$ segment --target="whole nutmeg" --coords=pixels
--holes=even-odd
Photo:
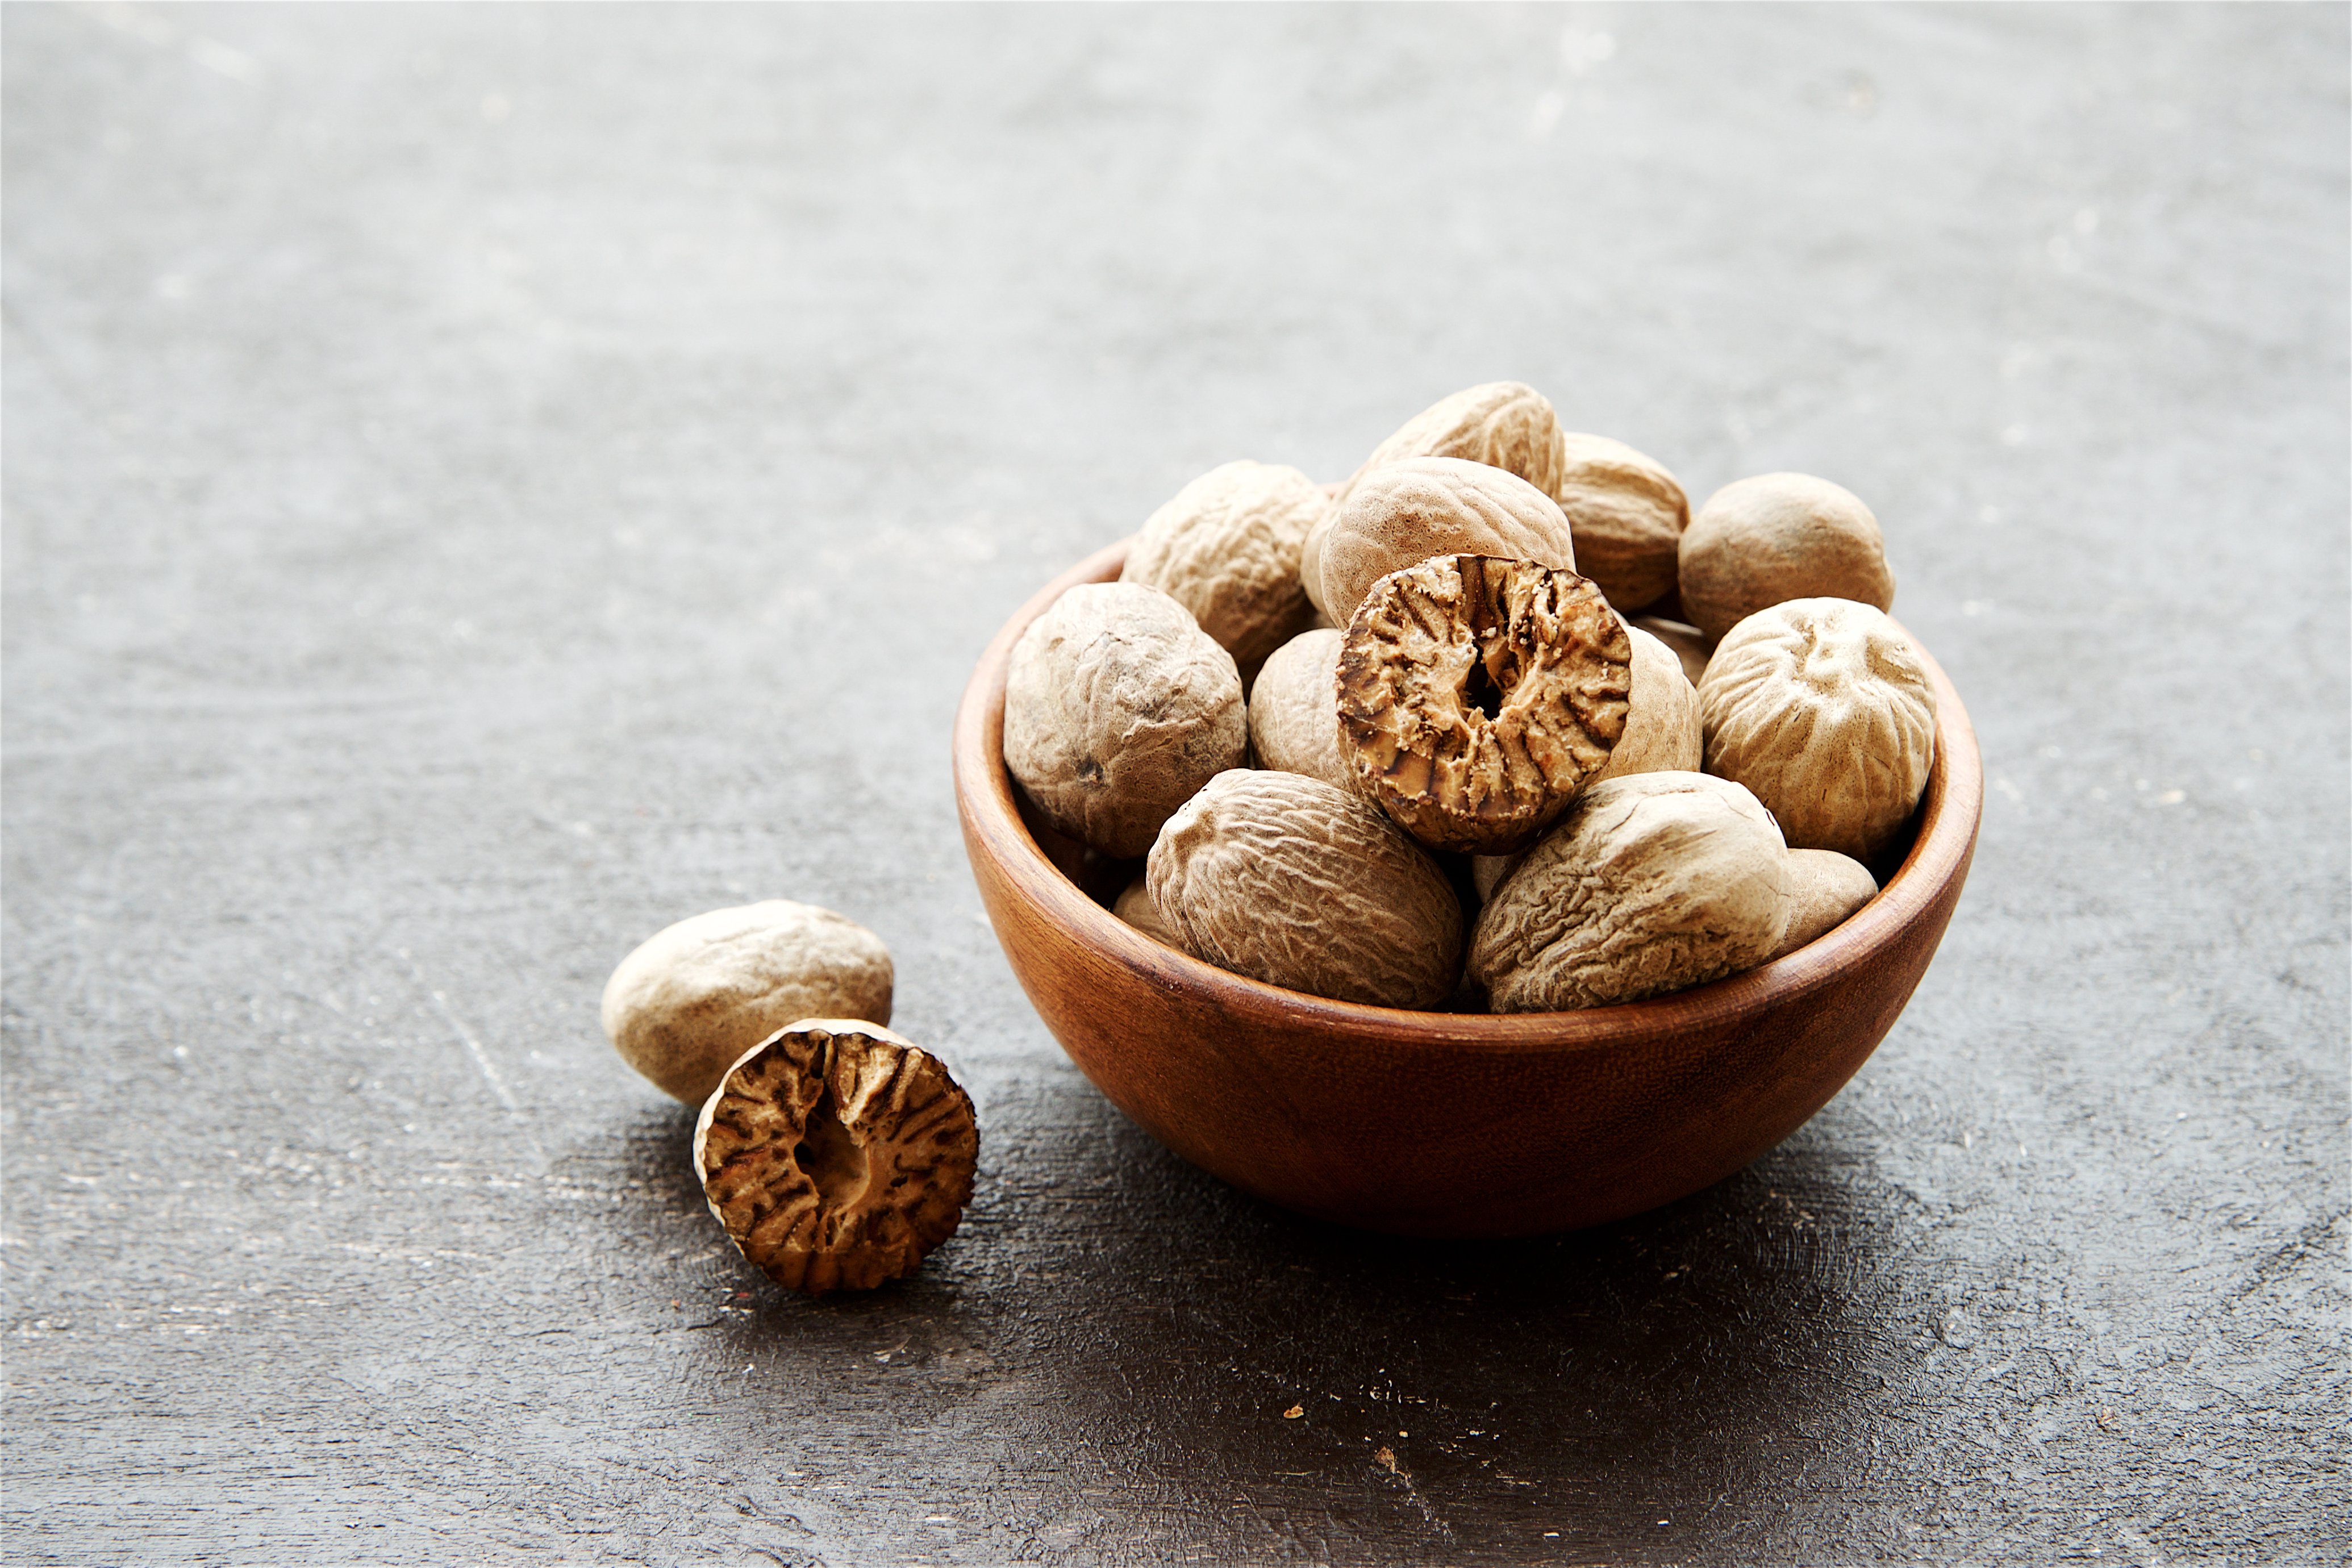
[[[1328,534],[1333,509],[1328,506],[1310,529],[1302,545],[1300,565],[1301,587],[1315,612],[1315,626],[1332,622],[1323,597],[1320,571],[1323,545]]]
[[[1791,847],[1832,849],[1867,862],[1889,843],[1911,816],[1927,780],[1935,747],[1935,696],[1923,665],[1904,633],[1882,611],[1842,598],[1809,598],[1777,605],[1740,622],[1719,644],[1699,688],[1707,772],[1746,785],[1772,812]]]
[[[1564,436],[1562,470],[1551,491],[1570,523],[1574,540],[1577,570],[1595,582],[1615,608],[1629,613],[1653,604],[1676,588],[1679,545],[1690,520],[1687,499],[1677,480],[1664,466],[1625,444],[1604,437],[1573,433]]]
[[[1604,767],[1626,729],[1633,647],[1623,624],[1587,579],[1534,563],[1465,554],[1439,556],[1380,579],[1344,636],[1337,679],[1341,744],[1361,790],[1424,846],[1479,855],[1507,853],[1531,842]]]
[[[1318,629],[1292,638],[1266,660],[1252,690],[1247,717],[1252,749],[1257,766],[1317,778],[1343,789],[1354,789],[1353,769],[1342,752],[1336,700],[1336,675],[1343,637],[1338,629]]]
[[[625,1060],[665,1092],[690,1105],[704,1101],[733,1062],[778,1028],[795,1019],[818,1015],[848,1015],[887,1022],[891,1015],[894,968],[887,947],[873,931],[826,909],[775,899],[712,911],[672,924],[638,946],[614,969],[602,994],[601,1019],[607,1036]]]
[[[1700,772],[1704,755],[1703,731],[1696,691],[1675,653],[1657,637],[1629,622],[1625,627],[1631,647],[1629,707],[1623,730],[1594,782],[1643,773],[1666,771]]]
[[[1741,480],[1716,491],[1694,518],[1681,542],[1677,564],[1683,608],[1691,622],[1708,637],[1720,638],[1738,622],[1773,605],[1799,598],[1834,596],[1887,610],[1893,603],[1895,584],[1885,559],[1883,534],[1872,511],[1852,493],[1831,482],[1801,474],[1774,473]]]
[[[1601,783],[1580,798],[1562,823],[1528,852],[1497,886],[1474,928],[1467,965],[1469,979],[1486,988],[1494,1012],[1567,1010],[1639,1000],[1739,973],[1763,962],[1779,948],[1790,917],[1791,887],[1784,843],[1765,809],[1740,786],[1699,773],[1654,773]]]
[[[971,1194],[979,1141],[971,1101],[939,1060],[894,1032],[864,1020],[810,1017],[780,1030],[735,1062],[701,1108],[693,1144],[693,1167],[710,1209],[746,1258],[782,1287],[817,1296],[838,1289],[866,1289],[913,1272],[924,1256],[951,1236]]]
[[[1235,662],[1171,596],[1139,583],[1078,584],[1066,592],[1024,632],[1008,661],[1003,740],[1006,766],[1052,826],[1112,858],[1135,858],[1148,851],[1167,816],[1216,773],[1243,762],[1247,740],[1243,690]]]
[[[1675,654],[1688,680],[1695,689],[1700,680],[1716,642],[1685,623],[1661,616],[1644,616],[1632,618],[1628,624],[1651,634]]]
[[[1181,943],[1160,918],[1150,897],[1147,877],[1139,873],[1114,902],[1113,912],[1118,920],[1166,945],[1181,948]]]
[[[1263,659],[1308,624],[1314,614],[1301,583],[1301,552],[1309,531],[1329,508],[1322,488],[1296,468],[1244,460],[1226,463],[1191,481],[1148,519],[1124,564],[1119,580],[1158,587],[1191,611],[1199,625],[1244,668]]]
[[[1563,570],[1575,571],[1575,545],[1566,519],[1549,495],[1504,469],[1455,458],[1432,458],[1393,462],[1362,476],[1347,497],[1335,507],[1320,554],[1322,608],[1337,624],[1348,623],[1375,581],[1435,555],[1469,554],[1526,560]]]
[[[1514,381],[1479,384],[1450,395],[1417,415],[1381,443],[1339,493],[1342,501],[1373,469],[1420,457],[1464,459],[1512,472],[1548,495],[1554,494],[1562,465],[1562,436],[1552,405],[1534,388]]]
[[[1238,770],[1220,774],[1168,820],[1146,863],[1150,899],[1182,949],[1206,963],[1260,981],[1321,996],[1399,1008],[1432,1008],[1452,994],[1460,968],[1464,918],[1452,887],[1436,865],[1377,810],[1358,796],[1316,779],[1281,772]]]
[[[1876,895],[1879,887],[1868,868],[1848,856],[1827,850],[1795,848],[1788,852],[1792,888],[1790,926],[1781,942],[1771,956],[1776,958],[1802,948],[1843,922]]]

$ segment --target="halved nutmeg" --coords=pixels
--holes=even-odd
[[[1633,649],[1623,626],[1597,587],[1582,575],[1532,562],[1465,554],[1435,557],[1382,577],[1365,597],[1345,634],[1336,680],[1343,742],[1362,787],[1401,826],[1428,847],[1485,855],[1511,853],[1530,843],[1605,766],[1628,719]]]
[[[782,1029],[735,1062],[701,1110],[693,1146],[694,1168],[711,1210],[745,1257],[781,1286],[815,1296],[837,1289],[866,1289],[912,1272],[925,1255],[953,1234],[971,1194],[979,1142],[971,1102],[937,1059],[886,1027],[858,1020],[806,1019]]]

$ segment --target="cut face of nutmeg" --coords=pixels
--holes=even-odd
[[[1367,596],[1344,637],[1337,679],[1343,747],[1364,791],[1415,838],[1433,847],[1494,856],[1525,847],[1605,766],[1627,723],[1633,651],[1625,628],[1594,585],[1582,577],[1533,562],[1457,554],[1434,558],[1382,578]]]
[[[745,1257],[783,1287],[811,1294],[869,1289],[912,1272],[925,1255],[952,1235],[971,1193],[979,1141],[971,1100],[937,1059],[885,1027],[857,1020],[804,1019],[779,1031],[736,1063],[702,1107],[693,1143],[694,1168],[712,1212]]]

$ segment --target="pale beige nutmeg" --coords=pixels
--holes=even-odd
[[[1685,673],[1682,662],[1665,642],[1630,622],[1625,626],[1631,647],[1628,711],[1623,730],[1594,782],[1644,773],[1666,771],[1700,772],[1704,755],[1703,734],[1696,690]]]
[[[1381,578],[1345,633],[1337,677],[1341,744],[1361,790],[1424,846],[1480,855],[1508,853],[1530,843],[1605,767],[1627,724],[1633,647],[1625,627],[1588,579],[1532,562],[1448,554]]]
[[[1344,635],[1337,629],[1318,629],[1292,638],[1265,661],[1252,689],[1247,719],[1253,752],[1257,766],[1317,778],[1344,789],[1355,788],[1353,770],[1341,750],[1335,679]]]
[[[1323,489],[1297,468],[1244,460],[1226,463],[1191,481],[1147,520],[1123,566],[1120,580],[1158,587],[1190,610],[1201,626],[1244,668],[1262,660],[1309,623],[1315,614],[1301,584],[1301,553],[1307,533],[1329,509]]]
[[[1376,447],[1339,492],[1342,500],[1375,469],[1415,458],[1462,458],[1514,473],[1548,495],[1554,494],[1563,465],[1563,437],[1552,405],[1536,389],[1516,381],[1478,384],[1452,394],[1413,416]]]
[[[1686,623],[1660,616],[1643,616],[1632,618],[1628,624],[1655,637],[1675,654],[1688,679],[1695,689],[1702,678],[1716,642]]]
[[[1350,793],[1301,774],[1239,769],[1218,776],[1169,819],[1149,858],[1147,873],[1151,900],[1182,948],[1202,961],[1260,981],[1316,995],[1400,1008],[1433,1008],[1451,995],[1460,971],[1464,918],[1454,890],[1437,865],[1370,805]]]
[[[810,1015],[848,1015],[887,1023],[891,1015],[894,969],[887,946],[873,931],[830,910],[790,900],[774,900],[707,912],[668,926],[632,951],[613,972],[602,994],[602,1026],[621,1057],[665,1092],[690,1105],[705,1100],[731,1064],[777,1028]]]
[[[1549,495],[1504,469],[1456,458],[1430,457],[1392,463],[1367,474],[1334,510],[1319,558],[1323,610],[1338,624],[1347,625],[1375,581],[1435,555],[1470,554],[1524,560],[1570,572],[1576,569],[1575,547],[1568,521]]]
[[[1181,947],[1181,943],[1160,918],[1150,897],[1147,877],[1139,873],[1120,894],[1113,904],[1113,912],[1118,920],[1157,941],[1172,947]]]
[[[1570,523],[1574,539],[1577,570],[1595,582],[1616,608],[1630,613],[1654,603],[1675,589],[1680,542],[1690,519],[1687,499],[1680,484],[1664,466],[1625,444],[1605,437],[1570,433],[1563,437],[1561,473],[1551,491]]]
[[[836,1289],[867,1289],[913,1272],[925,1255],[951,1237],[972,1194],[979,1139],[971,1101],[938,1059],[884,1026],[858,1019],[809,1018],[781,1029],[733,1064],[700,1110],[692,1148],[693,1169],[710,1209],[746,1258],[782,1287],[817,1296]]]
[[[1320,574],[1323,548],[1336,508],[1328,507],[1310,529],[1302,544],[1300,565],[1301,588],[1315,611],[1314,625],[1336,624],[1324,599]]]
[[[1578,800],[1564,821],[1525,856],[1495,889],[1472,934],[1466,972],[1497,1013],[1568,1010],[1639,1000],[1737,973],[1763,962],[1779,948],[1790,917],[1791,888],[1784,844],[1770,817],[1746,789],[1703,774],[1654,772],[1597,784]]]
[[[1788,851],[1792,887],[1790,926],[1773,958],[1806,946],[1849,919],[1875,895],[1879,888],[1868,868],[1850,857],[1829,850],[1795,848]]]
[[[1705,636],[1720,639],[1735,624],[1769,606],[1793,599],[1834,596],[1885,610],[1891,607],[1895,588],[1879,525],[1868,507],[1852,493],[1828,481],[1801,474],[1774,473],[1738,481],[1717,491],[1697,512],[1682,540],[1678,560],[1681,601],[1686,616]]]
[[[1935,694],[1917,652],[1892,619],[1877,609],[1841,598],[1809,598],[1777,605],[1743,620],[1719,644],[1699,688],[1707,772],[1745,784],[1773,813],[1791,847],[1831,849],[1867,862],[1888,844],[1909,818],[1926,784],[1935,752]]]
[[[1167,816],[1216,773],[1243,763],[1247,741],[1243,689],[1234,658],[1196,624],[1191,613],[1162,591],[1139,584],[1110,583],[1071,587],[1026,629],[1010,655],[1005,700],[1004,752],[1008,768],[1052,826],[1112,858],[1135,858],[1147,852]]]

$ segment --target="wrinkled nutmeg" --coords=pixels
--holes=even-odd
[[[610,1041],[629,1064],[667,1093],[690,1105],[700,1105],[734,1062],[774,1030],[800,1017],[839,1015],[888,1021],[892,1007],[893,967],[887,947],[873,931],[828,910],[787,900],[775,900],[706,912],[667,927],[632,951],[614,971],[602,994],[601,1021]]]
[[[1863,861],[1873,859],[1899,832],[1917,804],[1931,769],[1935,743],[1936,700],[1923,664],[1902,631],[1880,610],[1842,598],[1809,598],[1779,604],[1741,621],[1719,644],[1699,689],[1707,772],[1746,785],[1773,814],[1791,847],[1832,849]]]
[[[1138,583],[1086,584],[1069,589],[1028,627],[1014,647],[1008,667],[1003,742],[1006,766],[1053,826],[1112,858],[1131,858],[1146,853],[1168,816],[1216,773],[1243,762],[1247,738],[1242,684],[1234,658],[1168,594]]]
[[[1329,508],[1322,488],[1296,468],[1244,460],[1226,463],[1191,481],[1148,519],[1124,564],[1119,580],[1158,587],[1190,610],[1200,626],[1244,668],[1262,660],[1312,620],[1313,611],[1301,584],[1301,552],[1307,532]]]
[[[1594,782],[1643,773],[1667,771],[1699,772],[1704,758],[1703,733],[1696,691],[1674,652],[1657,637],[1629,622],[1626,628],[1632,650],[1628,714],[1624,730]]]
[[[1561,473],[1551,492],[1569,521],[1574,539],[1577,570],[1595,582],[1614,606],[1627,614],[1652,604],[1675,589],[1680,540],[1689,522],[1688,502],[1680,484],[1664,466],[1622,442],[1595,435],[1570,434],[1563,437]]]
[[[1114,902],[1113,912],[1118,920],[1163,944],[1181,948],[1181,944],[1160,918],[1150,897],[1147,877],[1139,873]]]
[[[1321,607],[1337,623],[1347,624],[1374,582],[1390,574],[1435,555],[1463,553],[1527,560],[1559,569],[1575,570],[1575,545],[1567,520],[1550,495],[1502,468],[1456,458],[1427,458],[1391,463],[1362,476],[1345,500],[1336,505],[1320,548]]]
[[[1721,639],[1738,621],[1774,605],[1793,599],[1834,596],[1887,610],[1892,605],[1895,584],[1885,559],[1883,535],[1874,514],[1856,496],[1833,483],[1802,474],[1773,473],[1738,481],[1716,491],[1693,519],[1680,543],[1678,569],[1682,605],[1689,620],[1706,637]]]
[[[1307,775],[1345,789],[1354,789],[1353,770],[1340,748],[1339,723],[1335,705],[1336,674],[1343,637],[1338,629],[1318,629],[1296,637],[1266,660],[1252,690],[1247,715],[1252,749],[1259,767]]]
[[[1507,853],[1529,843],[1605,767],[1627,724],[1633,647],[1623,625],[1589,580],[1532,562],[1453,554],[1429,560],[1381,579],[1345,633],[1337,678],[1342,742],[1363,792],[1423,845],[1479,855]]]
[[[1841,924],[1874,897],[1879,889],[1868,868],[1851,858],[1834,851],[1797,848],[1788,851],[1792,888],[1790,927],[1772,957],[1776,958],[1802,948]]]
[[[1632,617],[1628,625],[1650,632],[1676,655],[1688,679],[1694,688],[1700,682],[1715,642],[1686,623],[1653,616]]]
[[[1553,407],[1540,393],[1522,383],[1498,382],[1474,386],[1451,395],[1415,416],[1379,445],[1340,492],[1342,501],[1373,469],[1412,458],[1436,458],[1462,459],[1509,471],[1548,495],[1554,494],[1563,465],[1563,439]]]
[[[735,1063],[701,1109],[693,1145],[694,1169],[709,1207],[743,1255],[781,1286],[816,1296],[836,1289],[866,1289],[913,1272],[924,1256],[952,1235],[972,1191],[979,1140],[971,1100],[936,1058],[885,1027],[860,1020],[804,1019],[779,1031]]]
[[[1778,951],[1790,918],[1792,890],[1784,844],[1770,817],[1746,789],[1697,773],[1651,773],[1597,784],[1578,800],[1564,822],[1527,854],[1501,882],[1475,921],[1467,964],[1469,979],[1486,987],[1494,1012],[1576,1010],[1654,996],[1753,968]]]
[[[1282,772],[1238,770],[1219,775],[1168,820],[1146,864],[1150,899],[1181,948],[1206,963],[1263,982],[1325,997],[1402,1008],[1433,1008],[1453,992],[1460,968],[1464,918],[1454,889],[1435,863],[1364,799],[1318,780]]]

